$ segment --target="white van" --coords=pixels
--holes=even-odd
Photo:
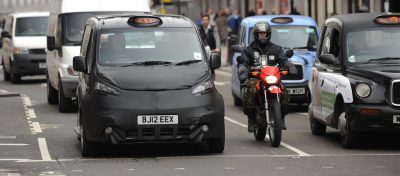
[[[46,58],[47,68],[47,98],[49,104],[57,104],[58,102],[60,112],[69,112],[75,109],[74,101],[76,96],[76,88],[78,84],[78,73],[73,70],[72,66],[73,56],[79,55],[82,35],[84,25],[89,18],[96,15],[108,14],[126,12],[150,12],[149,1],[147,0],[83,0],[52,0],[50,7],[51,11],[49,21],[49,27],[47,39],[47,49],[48,49]]]
[[[13,83],[17,83],[21,80],[21,76],[46,74],[45,50],[46,46],[46,36],[48,28],[48,22],[49,12],[16,12],[6,16],[4,30],[1,34],[2,41],[2,46],[0,58],[2,60],[4,76],[4,80],[9,81]]]

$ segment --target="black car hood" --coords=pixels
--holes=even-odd
[[[205,64],[194,64],[196,65],[182,66],[173,66],[175,65],[165,66],[156,65],[152,66],[141,66],[119,67],[98,67],[97,73],[100,78],[122,89],[131,90],[168,90],[183,89],[188,88],[193,86],[205,78],[208,74],[208,70]]]
[[[375,80],[379,82],[379,80],[386,79],[395,79],[400,78],[400,64],[368,64],[366,65],[355,65],[349,68],[348,71],[349,74],[353,74],[362,77],[372,80]]]

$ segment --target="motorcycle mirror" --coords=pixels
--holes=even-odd
[[[287,49],[285,53],[288,58],[291,58],[294,54],[293,50],[292,49],[288,49],[288,51]]]

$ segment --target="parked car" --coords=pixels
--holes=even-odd
[[[309,107],[310,126],[313,134],[318,135],[325,135],[326,125],[340,130],[341,145],[346,148],[357,147],[359,135],[368,132],[376,133],[381,132],[400,132],[400,41],[400,14],[371,14],[364,13],[360,14],[351,14],[335,16],[326,20],[322,27],[322,36],[319,41],[317,54],[318,60],[315,65],[312,78],[309,85],[311,91],[312,101]]]
[[[48,67],[47,70],[47,99],[49,104],[58,104],[59,112],[69,112],[75,110],[76,90],[78,82],[78,76],[72,67],[72,62],[73,56],[79,55],[79,52],[84,25],[89,18],[101,14],[106,14],[126,12],[150,12],[150,8],[147,0],[88,0],[80,1],[77,5],[77,1],[67,0],[52,0],[50,3],[51,14],[49,20],[49,28],[47,42],[47,49],[46,62]]]
[[[248,17],[242,20],[240,30],[238,45],[231,46],[234,49],[238,47],[244,48],[249,45],[254,39],[252,32],[254,24],[261,21],[265,21],[269,23],[272,29],[271,40],[272,42],[281,46],[286,50],[293,49],[294,54],[290,59],[295,65],[298,71],[298,75],[287,75],[283,77],[282,81],[289,95],[289,103],[300,104],[308,104],[310,100],[308,85],[308,82],[311,75],[312,67],[315,61],[315,53],[319,35],[319,32],[315,20],[309,17],[296,15],[267,15],[265,16],[258,16]],[[242,54],[236,49],[232,59],[232,79],[231,90],[235,105],[242,105],[240,83],[237,72],[237,63],[236,58]]]
[[[219,68],[221,64],[220,53],[214,53],[208,58],[195,24],[189,19],[183,16],[163,15],[138,14],[115,16],[99,16],[89,19],[85,25],[80,56],[74,57],[73,62],[73,70],[80,71],[77,91],[78,103],[78,123],[75,130],[81,140],[82,156],[96,155],[97,143],[115,144],[138,143],[207,143],[211,152],[223,153],[225,137],[224,116],[224,105],[222,96],[215,87],[213,81],[212,70]]]
[[[5,18],[5,26],[4,30],[1,34],[2,41],[1,58],[3,66],[4,78],[5,81],[11,81],[12,83],[16,83],[20,82],[22,76],[46,74],[45,50],[46,44],[46,35],[48,28],[48,22],[49,12],[17,12],[7,15]]]

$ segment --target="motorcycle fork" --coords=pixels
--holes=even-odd
[[[269,107],[267,93],[266,87],[265,86],[263,90],[264,92],[264,102],[266,117],[268,129],[272,124],[270,122],[269,117],[270,119],[269,114]],[[280,103],[279,96],[279,94],[276,94],[277,102]]]

